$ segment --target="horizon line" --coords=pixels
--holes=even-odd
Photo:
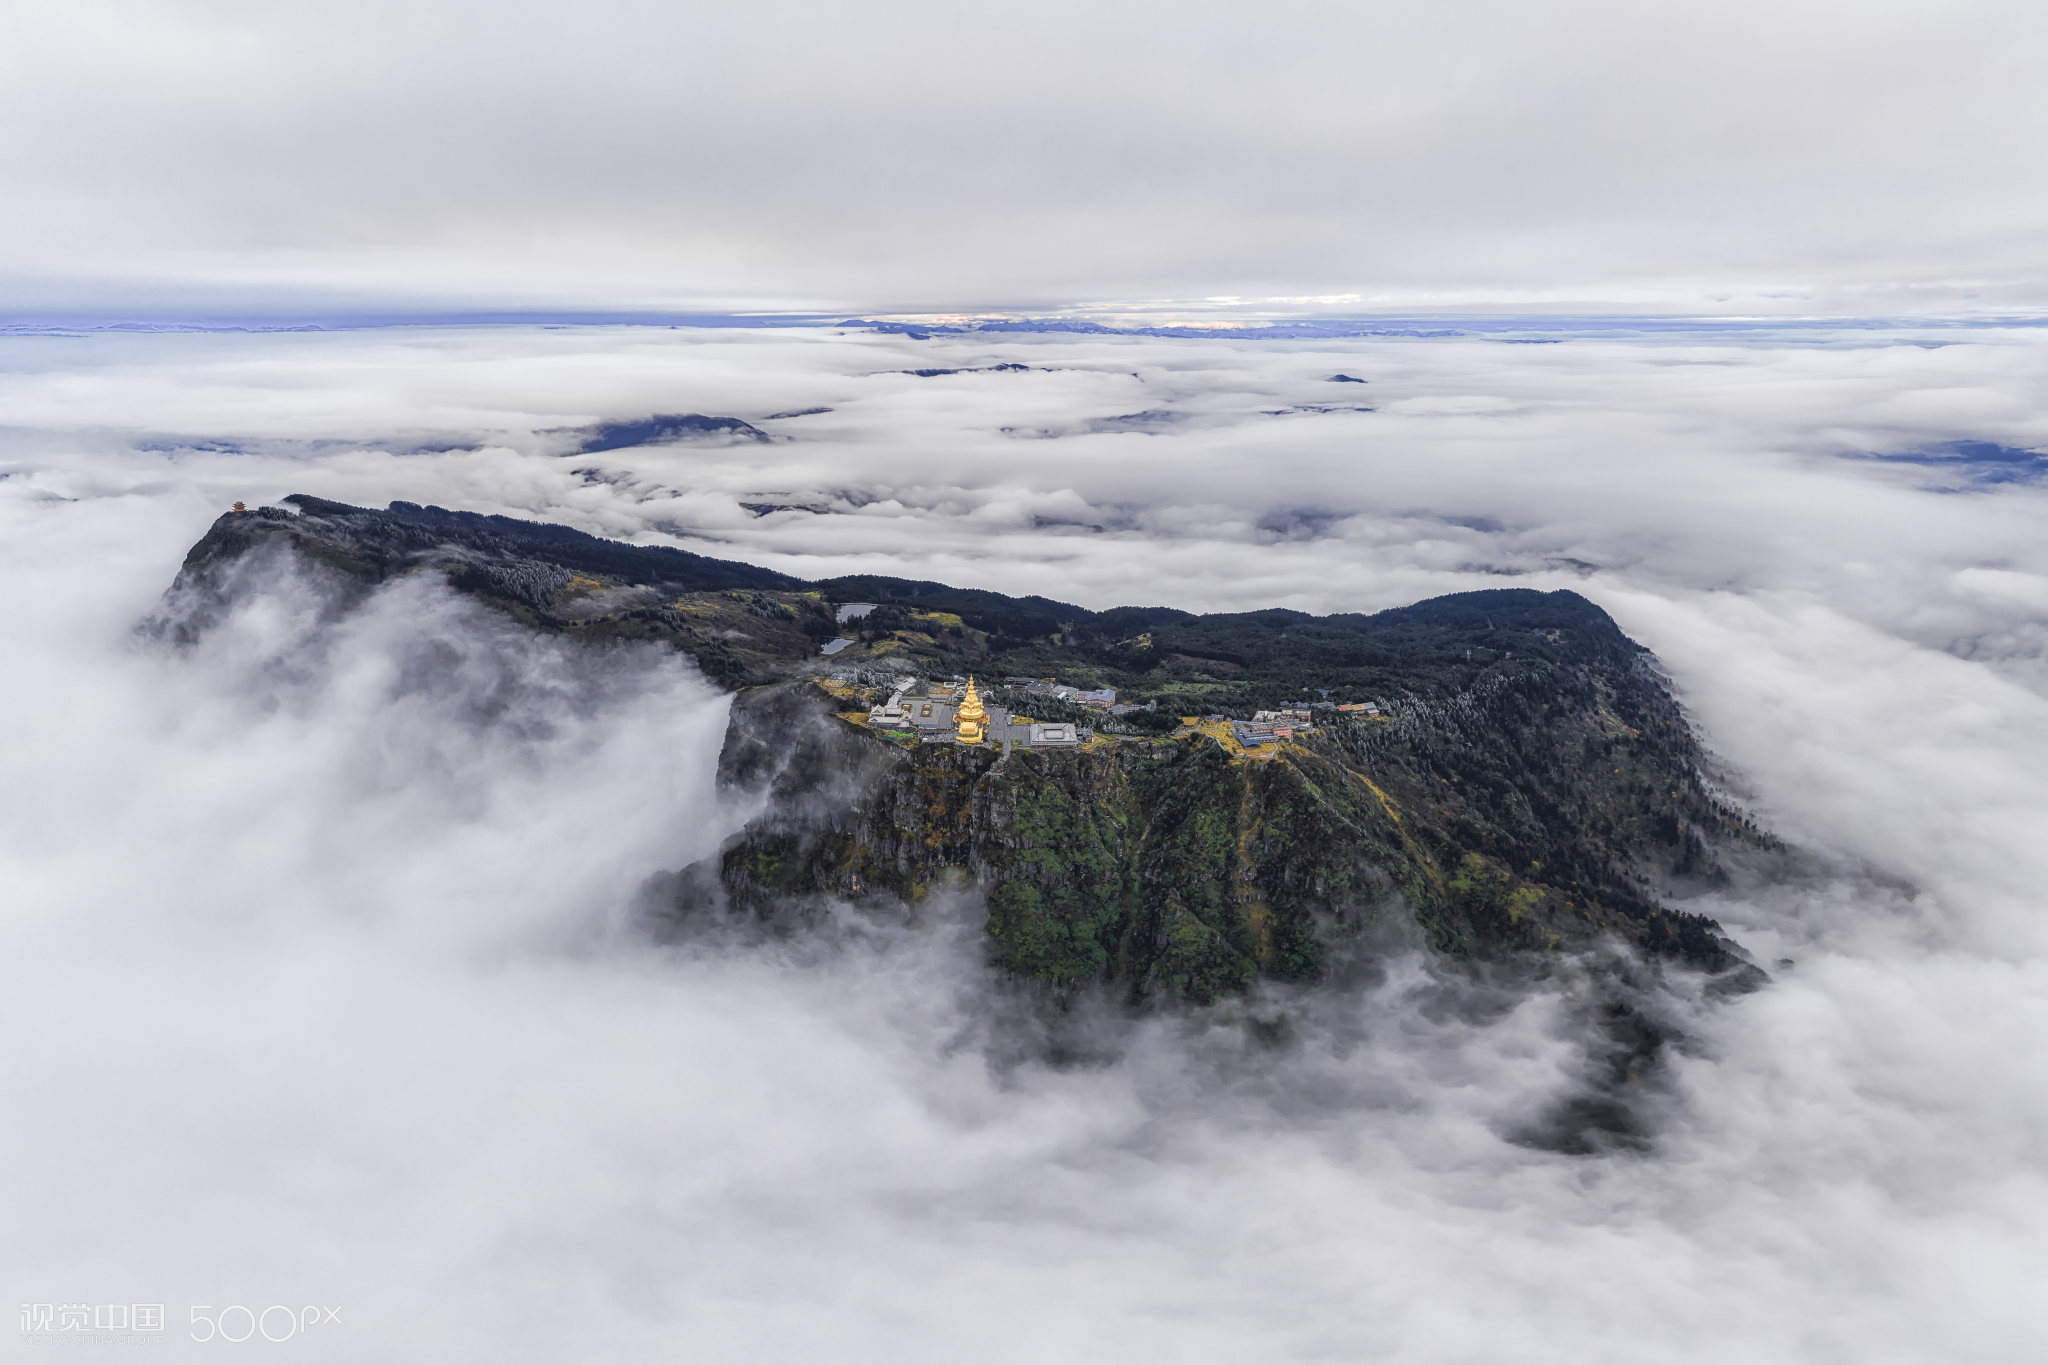
[[[0,337],[60,334],[303,333],[409,327],[638,327],[684,329],[854,328],[921,339],[931,336],[1066,332],[1085,335],[1300,339],[1414,335],[1415,326],[1434,325],[1445,335],[1515,331],[1758,329],[1998,328],[2048,326],[2048,311],[1989,309],[1931,313],[1795,313],[1634,311],[1614,308],[1535,311],[1460,309],[1300,313],[1226,317],[1168,308],[1116,310],[1092,306],[1087,309],[921,311],[513,309],[220,312],[33,310],[0,313]]]

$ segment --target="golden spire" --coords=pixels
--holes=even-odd
[[[956,742],[963,744],[981,744],[987,736],[987,713],[978,696],[974,680],[970,676],[963,702],[956,713]]]

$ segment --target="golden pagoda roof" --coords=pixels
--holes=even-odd
[[[981,703],[972,677],[970,677],[963,701],[955,714],[955,739],[958,744],[976,745],[985,741],[987,733],[987,714]]]

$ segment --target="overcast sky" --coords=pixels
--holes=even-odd
[[[2042,306],[2048,297],[2039,251],[2048,211],[2038,160],[2048,109],[2039,87],[2048,10],[2012,0],[1740,0],[1712,5],[1434,0],[1429,3],[759,3],[200,0],[17,0],[0,17],[0,310],[150,315],[486,308],[1019,308],[1249,298],[1280,310],[1545,306],[1875,312]]]

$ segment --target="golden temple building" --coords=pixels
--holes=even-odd
[[[984,742],[987,732],[987,713],[978,696],[974,679],[969,677],[964,699],[955,716],[956,727],[955,740],[961,744],[980,744]]]

